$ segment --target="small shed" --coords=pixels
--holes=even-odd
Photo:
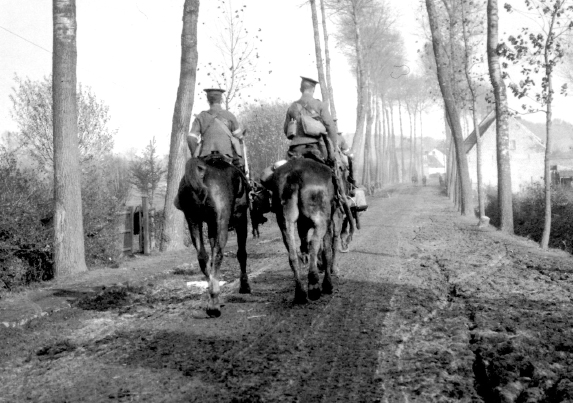
[[[555,165],[551,167],[552,184],[558,184],[565,187],[573,187],[573,167],[569,167],[561,165]]]
[[[147,201],[144,197],[140,206],[128,206],[125,211],[118,213],[119,217],[119,241],[122,246],[122,255],[130,255],[136,253],[140,253],[149,254],[150,250],[155,248],[155,238],[153,229],[155,226],[154,220],[155,210],[153,209],[148,210]]]

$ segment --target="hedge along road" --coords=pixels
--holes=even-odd
[[[248,248],[253,294],[238,295],[236,282],[226,286],[222,318],[205,319],[199,290],[184,285],[187,280],[198,278],[196,272],[171,274],[148,283],[114,287],[78,300],[73,307],[33,321],[20,328],[0,328],[5,350],[0,355],[0,401],[60,401],[271,402],[562,401],[573,398],[572,257],[560,252],[543,253],[533,243],[474,226],[475,220],[461,218],[436,186],[401,186],[369,199],[370,209],[362,215],[362,228],[355,237],[349,254],[339,254],[335,293],[303,306],[292,306],[293,284],[285,250],[274,228],[263,229],[276,235],[258,243],[250,240]],[[229,252],[222,275],[228,281],[239,277],[236,261]]]

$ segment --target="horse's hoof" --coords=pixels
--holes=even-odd
[[[251,291],[250,284],[246,283],[247,284],[241,284],[239,291],[240,294],[251,294]]]
[[[322,293],[325,294],[332,294],[333,292],[333,287],[331,282],[323,282],[322,287]]]
[[[349,252],[349,248],[348,245],[344,246],[341,245],[339,248],[339,252],[343,253],[347,253]]]
[[[319,299],[321,295],[321,290],[319,285],[317,284],[313,285],[309,285],[308,293],[308,297],[309,299],[314,301]]]
[[[220,309],[216,308],[208,308],[206,311],[206,312],[208,316],[213,318],[217,318],[221,316],[221,312]]]
[[[308,302],[307,297],[307,295],[305,291],[302,290],[300,291],[295,292],[294,304],[305,304]]]

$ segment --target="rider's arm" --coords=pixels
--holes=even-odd
[[[289,107],[289,108],[287,111],[283,129],[284,130],[284,134],[287,135],[289,124],[290,120],[294,118],[291,114],[291,107]]]
[[[336,149],[337,141],[337,131],[333,120],[328,109],[323,102],[318,101],[320,102],[320,114],[324,125],[327,130],[330,139],[332,143],[333,148]]]
[[[244,131],[240,124],[236,118],[233,114],[229,114],[231,115],[229,120],[231,125],[230,130],[232,133],[233,137],[238,138],[236,139],[242,140],[244,136]]]
[[[197,138],[198,140],[201,139],[201,120],[199,115],[197,115],[194,120],[191,128],[189,134],[190,135]]]

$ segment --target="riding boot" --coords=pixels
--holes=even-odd
[[[251,200],[249,196],[251,192],[252,189],[250,181],[246,174],[246,170],[245,166],[240,158],[233,158],[232,162],[233,166],[237,168],[241,174],[242,177],[246,188],[247,196],[248,207],[251,211],[252,207],[251,204]]]
[[[354,186],[356,186],[356,184],[353,173],[353,158],[349,156],[348,157],[348,182]]]

